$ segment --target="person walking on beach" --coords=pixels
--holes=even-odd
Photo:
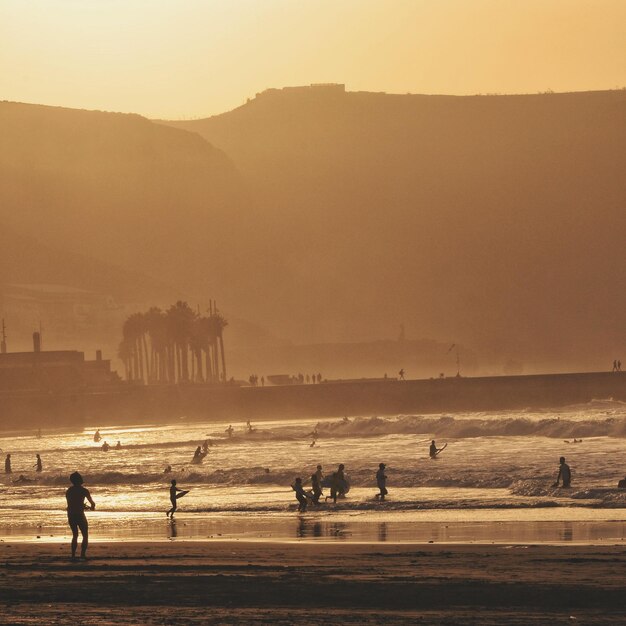
[[[36,472],[42,472],[43,469],[42,464],[42,460],[40,456],[40,454],[36,454],[36,465],[35,463]]]
[[[340,482],[338,476],[338,472],[334,472],[331,477],[330,490],[330,496],[325,496],[325,501],[328,501],[329,498],[332,499],[334,504],[336,504],[339,493],[340,487]]]
[[[319,504],[319,499],[323,493],[320,482],[317,472],[311,476],[312,492],[312,502],[317,505]]]
[[[71,552],[71,556],[72,560],[76,560],[76,552],[78,540],[78,530],[82,533],[81,554],[81,558],[86,559],[86,553],[88,546],[88,523],[85,513],[85,498],[90,503],[91,511],[95,510],[95,503],[92,498],[89,491],[83,485],[83,478],[79,472],[73,472],[69,478],[72,486],[66,490],[66,494],[68,523],[72,531]]]
[[[167,517],[171,517],[173,519],[174,514],[177,509],[177,500],[182,497],[188,493],[189,491],[178,488],[176,480],[172,478],[170,489],[170,500],[172,505],[166,514]]]
[[[387,477],[385,474],[385,469],[386,467],[384,463],[379,463],[379,469],[376,474],[377,485],[379,489],[379,493],[375,497],[381,501],[384,501],[385,497],[388,493],[388,491],[386,488],[386,483]]]
[[[565,457],[560,457],[560,465],[559,470],[556,481],[553,486],[556,487],[559,485],[559,480],[562,480],[562,487],[566,488],[570,488],[571,478],[571,471],[569,465],[567,465],[565,461]]]
[[[294,485],[293,483],[292,488],[295,492],[296,498],[299,502],[298,511],[301,512],[305,512],[307,507],[307,498],[302,484],[302,480],[300,477],[296,477]]]
[[[9,452],[6,456],[5,461],[5,474],[10,474],[12,473],[11,460],[11,455]]]
[[[403,368],[401,370],[400,368],[398,375],[399,373],[399,380],[405,380],[405,372]]]

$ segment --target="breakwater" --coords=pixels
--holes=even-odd
[[[99,424],[157,422],[181,418],[191,419],[240,421],[254,419],[368,415],[396,415],[401,414],[507,410],[557,407],[609,398],[626,402],[626,373],[585,373],[436,379],[399,381],[391,380],[329,382],[313,385],[293,385],[258,387],[218,386],[203,385],[149,386],[122,384],[107,388],[58,393],[33,391],[7,392],[0,394],[0,429],[15,430],[33,428],[70,427]]]

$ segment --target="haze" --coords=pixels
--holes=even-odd
[[[200,117],[229,110],[267,87],[327,82],[346,83],[349,90],[449,94],[508,93],[609,89],[626,85],[626,4],[621,0],[382,0],[356,0],[301,2],[266,0],[227,2],[223,0],[132,0],[85,1],[81,0],[0,0],[0,95],[4,99],[81,108],[141,113],[149,117],[174,118]]]
[[[0,316],[7,320],[10,350],[29,349],[33,330],[43,324],[45,349],[101,349],[114,358],[126,316],[183,300],[202,312],[215,300],[228,322],[225,339],[229,373],[242,380],[254,374],[321,372],[328,377],[381,376],[405,369],[410,377],[457,373],[452,342],[460,346],[464,374],[605,369],[624,353],[626,202],[626,36],[626,3],[614,1],[331,2],[0,2]]]

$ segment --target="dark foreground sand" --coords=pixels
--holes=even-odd
[[[91,545],[89,563],[70,563],[67,544],[0,543],[0,623],[5,624],[372,624],[613,624],[626,623],[626,549],[621,546],[489,546],[240,542],[98,543]]]

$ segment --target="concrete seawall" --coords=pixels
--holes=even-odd
[[[589,402],[594,399],[612,399],[626,402],[626,373],[601,373],[559,374],[505,377],[462,378],[398,381],[363,381],[281,386],[260,388],[198,385],[156,386],[123,385],[105,390],[60,393],[40,392],[3,393],[0,397],[0,429],[9,430],[123,423],[158,422],[184,417],[191,419],[240,421],[249,419],[428,413],[549,408]]]

